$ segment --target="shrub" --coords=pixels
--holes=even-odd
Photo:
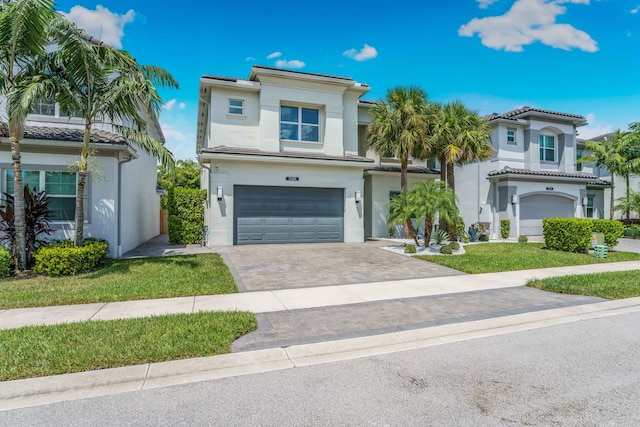
[[[467,237],[465,236],[461,238],[461,242],[464,243],[469,243],[470,241],[471,240]]]
[[[452,247],[448,245],[446,245],[440,248],[440,253],[442,254],[451,255],[453,250],[452,251]]]
[[[592,231],[604,233],[605,243],[608,247],[617,246],[619,239],[623,237],[624,226],[622,222],[616,220],[598,219],[592,219]]]
[[[468,234],[466,233],[464,221],[462,217],[458,215],[459,216],[456,216],[454,221],[455,221],[457,235],[460,237],[464,237]]]
[[[478,241],[483,242],[488,242],[489,240],[489,236],[487,234],[483,233],[478,236]]]
[[[523,243],[529,242],[528,241],[528,237],[523,235],[524,236],[519,236],[518,238],[518,242]]]
[[[410,254],[414,254],[417,253],[417,249],[415,245],[411,244],[405,244],[404,247],[404,253]]]
[[[6,248],[0,246],[0,277],[6,277],[10,276],[11,272],[12,260],[12,255],[10,251]]]
[[[438,229],[433,233],[433,237],[435,241],[438,246],[440,244],[449,238],[447,231],[442,229]]]
[[[478,240],[478,228],[471,226],[468,230],[468,235],[469,241],[474,242]]]
[[[454,250],[459,250],[460,248],[460,244],[458,242],[454,241],[455,242],[451,242],[447,245],[449,246]]]
[[[510,221],[509,219],[505,219],[500,221],[500,233],[502,238],[505,239],[509,237],[510,233]]]
[[[634,238],[640,238],[640,229],[636,228],[624,228],[623,232],[623,236],[625,237]]]
[[[169,190],[168,199],[169,219],[168,217],[169,235],[169,242],[172,244],[184,244],[197,243],[201,241],[202,237],[204,222],[204,203],[207,197],[206,190],[201,190],[178,187],[175,187]]]
[[[54,276],[65,276],[88,272],[97,269],[108,255],[108,245],[107,241],[98,239],[85,239],[82,247],[75,247],[73,241],[69,240],[63,241],[47,247],[43,247],[36,251],[35,256],[35,264],[32,270],[36,273]]]
[[[546,247],[550,249],[571,252],[577,252],[586,251],[590,248],[593,226],[593,221],[579,218],[547,218],[543,220],[543,235]]]

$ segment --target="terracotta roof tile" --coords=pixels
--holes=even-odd
[[[500,118],[507,119],[515,119],[520,116],[526,113],[540,113],[553,115],[571,118],[586,121],[585,117],[581,115],[559,112],[555,111],[536,108],[528,106],[524,106],[524,107],[506,112],[501,114],[493,113],[487,116],[487,120],[492,120]]]
[[[24,135],[24,139],[56,140],[64,141],[83,142],[84,130],[77,128],[65,128],[38,126],[25,126]],[[90,140],[93,143],[118,144],[129,145],[126,139],[121,135],[102,130],[92,130]],[[0,137],[9,137],[8,126],[6,122],[0,122]]]
[[[608,182],[599,179],[596,175],[583,172],[566,172],[551,170],[532,170],[516,168],[512,168],[507,166],[503,168],[504,169],[489,172],[487,175],[492,177],[512,174],[515,175],[541,176],[550,177],[558,177],[575,178],[589,180],[588,184],[601,185],[608,185]]]

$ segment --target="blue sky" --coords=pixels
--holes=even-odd
[[[400,85],[417,85],[425,89],[432,100],[442,102],[458,99],[484,114],[508,111],[525,105],[583,115],[589,120],[589,126],[579,129],[579,138],[588,138],[620,128],[625,129],[632,121],[640,121],[640,0],[479,0],[383,2],[376,0],[365,2],[334,1],[308,2],[281,0],[276,2],[167,0],[111,1],[58,0],[57,8],[92,35],[132,53],[141,64],[158,65],[170,71],[180,84],[180,89],[161,91],[166,104],[160,119],[169,148],[179,159],[194,158],[199,77],[209,74],[246,78],[253,63],[303,71],[348,76],[373,88],[364,98],[374,100],[382,98],[388,88]]]

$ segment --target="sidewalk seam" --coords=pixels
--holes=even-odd
[[[109,302],[105,302],[99,309],[95,311],[93,315],[92,315],[86,320],[90,321],[93,320],[94,317],[109,304]]]

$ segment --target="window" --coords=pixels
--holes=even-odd
[[[426,167],[429,169],[434,170],[440,170],[440,168],[436,159],[428,159],[426,163]]]
[[[29,185],[29,188],[38,192],[44,190],[49,200],[49,208],[53,213],[52,221],[73,221],[75,214],[76,190],[76,173],[60,171],[33,171],[23,170],[23,185]],[[14,174],[13,170],[5,170],[5,192],[12,195],[14,191]]]
[[[594,196],[588,195],[587,197],[586,216],[588,218],[594,218]]]
[[[540,160],[548,162],[555,162],[555,140],[554,136],[544,135],[540,135],[539,139],[540,143]]]
[[[280,123],[280,139],[286,140],[310,142],[319,142],[319,110],[315,109],[301,107],[281,106]]]
[[[39,99],[35,101],[30,111],[33,114],[51,116],[55,116],[55,102],[51,100]]]
[[[576,150],[576,170],[578,171],[582,171],[583,169],[583,164],[577,161],[580,160],[583,156],[583,151],[581,150]]]
[[[514,128],[507,128],[507,143],[510,144],[516,144],[516,129]]]
[[[228,112],[228,114],[239,115],[243,115],[244,113],[244,100],[240,99],[229,99]]]

